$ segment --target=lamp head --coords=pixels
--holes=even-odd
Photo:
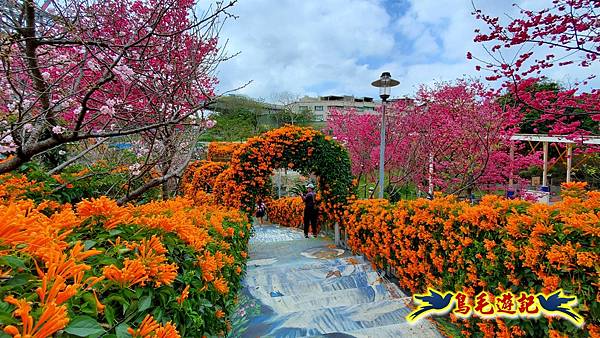
[[[373,87],[379,87],[380,97],[384,102],[390,97],[391,87],[397,86],[400,82],[391,78],[391,74],[388,72],[383,72],[380,78],[372,83]]]

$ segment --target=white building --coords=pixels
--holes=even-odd
[[[325,121],[331,110],[336,109],[343,109],[354,108],[360,111],[367,112],[373,112],[379,103],[374,101],[372,97],[367,97],[357,98],[353,96],[337,96],[329,95],[331,96],[311,97],[306,96],[298,101],[291,104],[291,108],[294,112],[309,111],[313,113],[315,121]]]

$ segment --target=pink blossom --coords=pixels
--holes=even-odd
[[[53,127],[52,128],[52,132],[57,135],[59,135],[63,134],[66,130],[64,127],[60,126],[55,126]]]
[[[141,171],[141,164],[137,163],[133,163],[135,164],[129,166],[128,168],[131,173],[135,176],[136,176],[140,175]]]
[[[208,119],[203,122],[203,126],[208,129],[209,129],[213,128],[216,124],[216,121],[211,119]]]

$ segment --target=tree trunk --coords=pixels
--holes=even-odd
[[[0,163],[0,173],[6,173],[12,171],[16,169],[22,164],[26,162],[25,160],[18,156],[13,156],[1,162]]]

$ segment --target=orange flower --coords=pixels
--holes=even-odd
[[[213,189],[217,176],[223,172],[227,168],[228,164],[225,162],[196,161],[190,164],[183,175],[182,181],[183,191],[186,196],[194,199],[197,204],[208,204],[212,203],[212,196],[207,193]]]
[[[139,242],[127,243],[127,247],[131,250],[136,250],[134,259],[126,258],[123,263],[123,268],[119,269],[113,265],[108,266],[103,269],[103,274],[107,279],[115,281],[122,287],[128,287],[137,284],[145,285],[146,281],[154,281],[156,288],[164,284],[169,286],[175,279],[177,275],[178,267],[175,263],[167,264],[166,250],[156,235],[153,235],[149,240],[143,239]]]
[[[226,280],[222,278],[217,278],[213,283],[217,291],[222,294],[226,294],[229,290],[227,281]]]
[[[92,198],[89,200],[84,200],[77,204],[77,213],[84,219],[92,217],[100,217],[105,220],[104,225],[107,229],[111,229],[121,223],[126,223],[130,220],[130,216],[126,208],[119,207],[115,201],[104,196],[97,198]]]
[[[188,283],[184,289],[181,294],[177,299],[178,304],[182,304],[184,300],[188,298],[189,294],[189,290],[190,286]]]
[[[104,311],[105,305],[103,305],[98,299],[95,290],[93,290],[93,294],[95,299],[97,312],[99,313],[103,313]]]
[[[222,142],[210,142],[208,148],[207,159],[210,161],[229,161],[236,150],[240,148],[244,143]]]
[[[217,262],[214,256],[210,252],[206,251],[203,257],[198,256],[198,264],[201,268],[202,274],[204,280],[209,282],[215,280],[215,274],[218,269]]]
[[[585,267],[593,267],[595,263],[597,263],[600,257],[596,254],[591,252],[577,252],[577,265]]]
[[[585,193],[585,189],[587,185],[587,182],[570,182],[566,183],[566,182],[561,184],[561,197],[565,198],[566,197],[570,197],[579,198],[583,197]]]
[[[179,338],[180,336],[175,326],[171,322],[167,322],[164,326],[157,323],[151,315],[146,315],[138,328],[139,329],[128,328],[128,333],[134,338]]]
[[[195,251],[205,277],[211,281],[195,291],[187,284],[178,300],[182,304],[191,292],[212,292],[229,293],[229,285],[225,277],[241,269],[232,249],[239,242],[248,239],[249,227],[247,216],[238,210],[216,205],[196,205],[190,198],[178,198],[139,205],[117,206],[115,201],[104,197],[83,201],[76,206],[76,213],[71,205],[45,201],[36,206],[33,201],[19,200],[9,201],[10,193],[0,185],[0,194],[8,199],[0,200],[0,242],[3,248],[0,255],[8,254],[29,255],[36,268],[39,283],[34,295],[22,295],[30,299],[36,299],[41,308],[33,309],[25,300],[5,299],[18,307],[14,314],[16,318],[23,313],[22,323],[4,328],[11,335],[51,336],[68,324],[67,309],[68,301],[84,290],[92,290],[98,314],[106,310],[93,286],[106,279],[124,288],[152,283],[155,287],[172,284],[178,274],[178,266],[168,260],[169,252],[158,235],[136,241],[125,241],[118,237],[109,242],[126,255],[122,262],[103,267],[101,276],[90,275],[90,266],[85,263],[91,256],[102,254],[100,250],[85,250],[82,242],[68,242],[71,232],[78,231],[77,238],[90,239],[80,235],[80,227],[96,222],[108,228],[130,223],[140,227],[160,229],[175,234]],[[156,327],[149,317],[138,330],[132,329],[132,334],[155,337],[169,337],[178,336],[175,326],[169,323]],[[14,276],[18,271],[2,269],[0,275]],[[210,291],[209,284],[213,284],[214,290]],[[35,314],[42,314],[38,320]]]
[[[168,322],[163,326],[159,326],[156,330],[154,334],[154,338],[179,338],[180,336],[176,328],[175,324],[170,323],[172,322]]]
[[[77,211],[80,216],[84,218],[95,216],[104,216],[109,217],[119,209],[119,207],[115,201],[110,199],[105,196],[98,198],[92,198],[88,200],[84,200],[77,204]]]
[[[178,266],[174,263],[170,264],[162,264],[158,267],[158,271],[155,276],[155,287],[158,287],[162,285],[171,285],[177,276]]]
[[[17,307],[13,315],[20,317],[22,330],[21,332],[16,326],[11,325],[4,327],[4,332],[15,337],[38,337],[42,338],[49,337],[66,326],[69,321],[67,314],[67,310],[65,305],[58,306],[54,303],[46,304],[42,309],[42,313],[34,326],[34,319],[30,314],[31,308],[25,299],[18,300],[11,296],[6,296],[4,301]]]
[[[103,268],[103,275],[106,279],[114,281],[122,288],[129,287],[138,283],[143,286],[149,278],[146,271],[146,268],[142,262],[136,259],[132,260],[126,258],[123,263],[124,267],[120,269],[113,265],[110,265]]]
[[[353,251],[362,253],[378,267],[389,266],[398,278],[400,286],[414,292],[421,292],[429,287],[462,290],[472,298],[477,290],[495,288],[505,290],[512,286],[541,285],[542,289],[528,288],[528,292],[550,292],[560,287],[571,290],[582,290],[584,277],[595,276],[593,267],[598,258],[595,252],[587,251],[600,218],[598,214],[600,194],[588,194],[586,199],[567,199],[551,206],[508,200],[497,197],[485,197],[481,204],[472,206],[466,203],[456,201],[454,197],[437,197],[431,200],[402,201],[393,206],[385,201],[354,201],[344,209],[343,225],[348,235],[348,244]],[[503,321],[478,323],[474,326],[469,327],[469,322],[459,321],[465,332],[491,337],[523,336],[526,332],[517,326],[508,327]],[[581,303],[588,304],[598,299],[596,294],[582,298]],[[492,278],[495,273],[505,276],[511,285]],[[466,278],[458,280],[454,277],[459,270]],[[284,201],[274,201],[271,205],[282,205]],[[525,268],[533,272],[524,275]],[[580,310],[587,316],[587,310]]]
[[[223,311],[219,309],[219,311],[218,309],[215,313],[215,316],[220,319],[225,317],[225,312],[223,312]]]
[[[548,337],[551,338],[566,338],[570,337],[568,335],[564,335],[559,332],[560,331],[554,330],[549,330],[548,333]]]
[[[56,180],[59,184],[64,184],[64,181],[60,175],[52,175],[51,177]]]
[[[42,192],[44,187],[43,183],[37,183],[34,181],[30,181],[25,175],[5,174],[0,174],[0,204],[8,204],[16,200],[23,198],[26,193],[31,192]]]

